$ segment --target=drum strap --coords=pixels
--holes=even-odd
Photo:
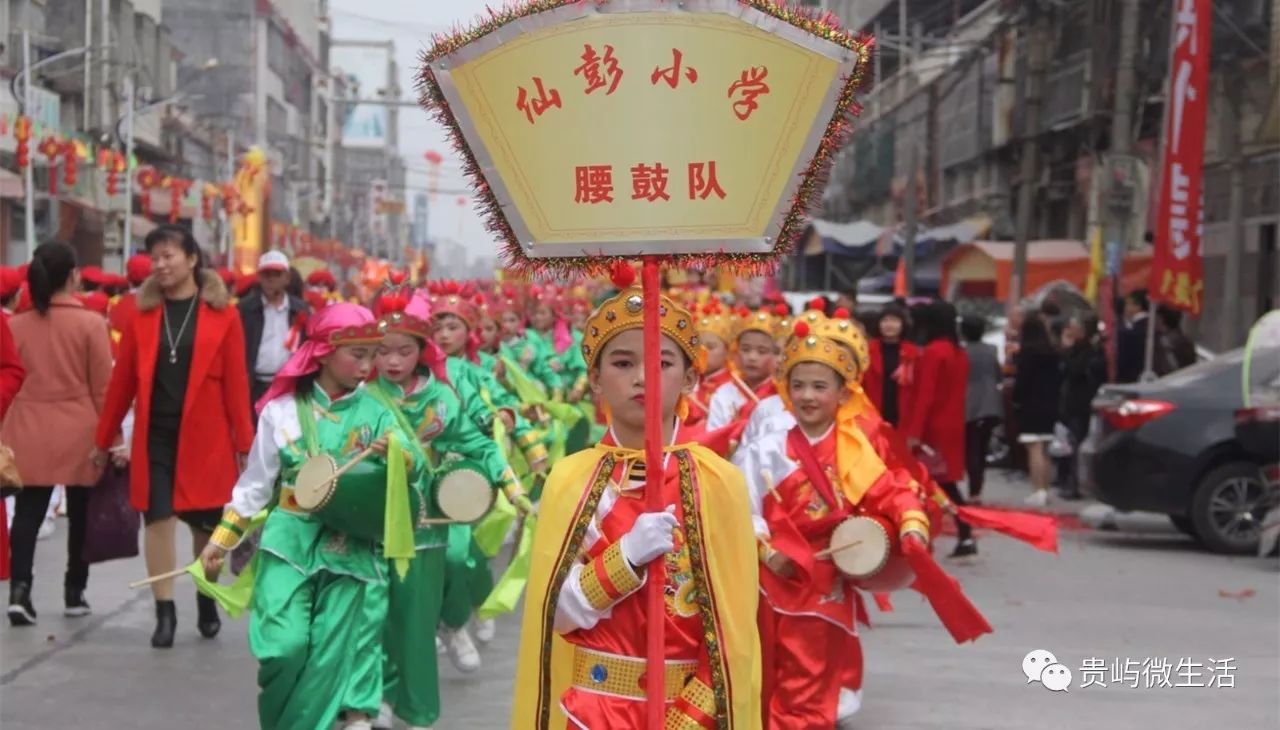
[[[787,439],[789,445],[799,460],[801,466],[810,482],[829,506],[833,512],[844,512],[840,508],[844,501],[837,500],[835,491],[824,470],[820,464],[808,439],[799,426],[795,426],[789,431]]]
[[[315,417],[312,399],[306,395],[295,397],[296,408],[306,452],[309,457],[318,455],[322,452],[319,442],[318,432],[316,428]]]

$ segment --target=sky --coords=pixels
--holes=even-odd
[[[485,10],[486,0],[331,0],[332,33],[335,40],[390,40],[394,41],[403,98],[416,99],[415,77],[420,52],[429,46],[432,33],[444,32],[456,25],[467,25]],[[461,171],[461,161],[447,141],[444,131],[424,110],[401,106],[399,117],[400,150],[408,168],[408,186],[425,190],[428,182],[426,152],[434,149],[446,157],[438,179],[440,190],[466,191],[467,204],[458,206],[458,193],[439,194],[431,205],[428,224],[430,236],[451,238],[462,242],[472,258],[496,252],[497,246],[474,211],[467,181]],[[411,207],[416,190],[408,190],[406,203]]]

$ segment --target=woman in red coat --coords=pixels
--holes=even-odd
[[[882,310],[876,323],[876,335],[869,343],[870,363],[863,381],[864,390],[883,418],[895,427],[901,426],[903,414],[909,413],[914,386],[914,372],[921,348],[908,339],[906,312],[896,304],[889,304]]]
[[[176,226],[161,226],[148,235],[144,244],[154,263],[153,273],[137,292],[137,313],[126,327],[96,435],[95,462],[105,464],[105,450],[112,445],[132,404],[134,408],[130,484],[132,505],[144,513],[146,564],[151,576],[174,570],[177,560],[175,533],[179,518],[191,527],[197,557],[216,526],[253,440],[243,334],[239,317],[218,274],[201,266],[199,246],[189,232]],[[156,601],[157,624],[151,645],[162,649],[172,645],[176,619],[172,579],[151,584]],[[221,628],[214,601],[198,595],[198,630],[209,639]]]
[[[919,341],[923,343],[915,369],[912,397],[899,429],[913,446],[925,447],[936,454],[942,465],[930,469],[934,477],[956,504],[963,505],[965,501],[956,483],[965,476],[965,457],[966,395],[969,365],[967,354],[959,344],[957,314],[953,305],[939,300],[913,308],[912,316]],[[975,554],[977,550],[969,524],[957,519],[958,541],[952,556],[957,557]]]

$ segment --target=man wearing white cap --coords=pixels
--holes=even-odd
[[[258,281],[256,287],[241,298],[238,305],[244,329],[247,366],[251,376],[250,390],[253,405],[265,393],[277,371],[282,367],[303,339],[305,317],[308,307],[304,300],[287,293],[290,270],[288,257],[283,252],[272,250],[261,255],[258,265]]]

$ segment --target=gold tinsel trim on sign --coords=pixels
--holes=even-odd
[[[859,56],[853,71],[844,79],[834,112],[827,125],[816,152],[802,175],[802,180],[772,251],[766,254],[711,253],[665,256],[672,265],[704,269],[720,265],[747,276],[774,272],[779,258],[792,252],[803,230],[806,211],[820,201],[834,157],[852,131],[852,121],[862,110],[854,98],[863,81],[875,40],[870,35],[846,30],[829,11],[796,7],[769,0],[738,0],[743,4],[854,52]],[[607,276],[611,261],[621,257],[591,256],[542,259],[527,257],[504,215],[500,205],[466,141],[456,117],[441,90],[430,64],[516,20],[569,5],[583,4],[589,0],[529,0],[523,4],[490,10],[471,27],[433,36],[433,46],[421,54],[417,83],[420,103],[445,129],[450,141],[463,159],[463,169],[477,197],[486,228],[502,243],[502,254],[514,275],[559,277],[575,275]],[[590,0],[600,7],[609,0]]]

